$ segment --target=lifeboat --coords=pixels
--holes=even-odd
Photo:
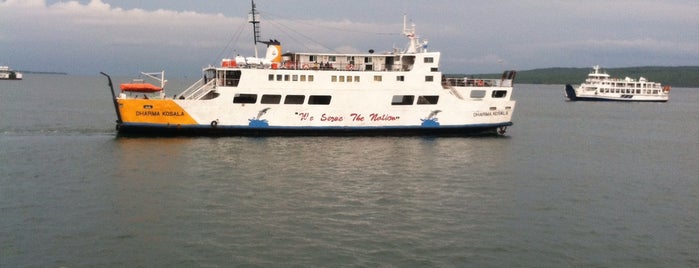
[[[125,83],[120,85],[121,91],[134,92],[151,93],[158,92],[162,91],[167,81],[164,77],[166,73],[163,71],[158,73],[150,73],[140,72],[145,76],[153,79],[159,81],[161,86],[159,87],[155,85],[145,82],[144,79],[134,79],[129,83]]]
[[[126,84],[121,84],[120,87],[122,91],[139,92],[157,92],[162,90],[162,88],[148,83],[128,83]]]

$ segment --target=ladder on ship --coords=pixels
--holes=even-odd
[[[212,79],[205,83],[204,77],[202,78],[180,94],[179,99],[191,100],[195,100],[202,99],[209,93],[216,89],[217,79]]]

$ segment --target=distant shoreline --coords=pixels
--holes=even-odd
[[[64,72],[55,72],[37,71],[36,71],[18,70],[14,71],[17,72],[19,72],[25,74],[43,74],[60,75],[68,75],[68,73]]]

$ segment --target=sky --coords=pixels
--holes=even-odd
[[[695,0],[509,0],[487,1],[463,0],[318,0],[256,0],[256,5],[261,17],[261,38],[281,40],[283,51],[363,53],[371,49],[379,53],[406,48],[407,40],[402,34],[404,14],[415,25],[419,36],[429,41],[428,50],[441,52],[441,71],[453,74],[499,73],[505,70],[525,70],[554,67],[588,67],[600,65],[606,68],[641,66],[674,66],[699,65],[699,1]],[[102,72],[118,75],[137,75],[141,72],[154,72],[165,70],[169,75],[198,76],[204,67],[219,64],[222,58],[254,55],[252,27],[246,20],[252,4],[247,0],[82,0],[78,1],[52,0],[0,0],[0,65],[9,65],[12,69],[90,75]],[[263,55],[264,44],[257,47]]]

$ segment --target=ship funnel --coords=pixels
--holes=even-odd
[[[281,63],[281,59],[282,55],[281,46],[280,42],[276,40],[269,40],[271,41],[263,42],[263,43],[267,44],[267,50],[266,54],[265,59],[268,60],[273,63]]]

